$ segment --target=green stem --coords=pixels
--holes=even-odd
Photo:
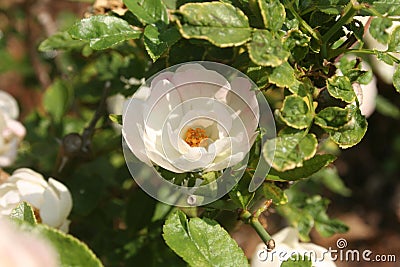
[[[296,19],[298,20],[301,26],[302,27],[315,39],[319,41],[320,44],[322,39],[322,38],[318,31],[314,31],[314,30],[307,22],[302,19],[300,15],[296,12],[291,2],[284,0],[284,3],[285,5]]]
[[[346,53],[354,53],[365,54],[376,55],[377,53],[377,51],[373,49],[349,49],[351,50],[347,50]],[[379,51],[383,53],[384,53],[392,59],[395,63],[400,64],[400,59],[394,56],[388,52],[384,51]]]
[[[267,246],[268,248],[272,249],[274,248],[270,246],[275,243],[269,234],[260,222],[259,223],[258,217],[253,216],[248,210],[243,210],[240,216],[241,220],[250,225],[257,233],[263,241]]]
[[[332,36],[346,24],[347,24],[350,19],[352,18],[359,8],[358,5],[356,9],[354,2],[353,4],[353,1],[350,1],[346,6],[344,9],[343,14],[339,20],[322,36],[322,42],[321,53],[323,57],[324,58],[328,58],[328,43]]]

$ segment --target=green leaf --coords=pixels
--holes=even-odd
[[[68,82],[58,79],[56,79],[50,87],[46,89],[43,98],[43,104],[45,109],[52,117],[55,122],[61,122],[64,115],[68,109],[72,99],[73,89],[66,83]]]
[[[58,50],[56,49],[64,50],[68,50],[72,49],[81,48],[87,43],[80,40],[78,40],[72,39],[71,35],[67,32],[58,32],[45,40],[40,44],[38,50],[43,52],[47,51]]]
[[[246,73],[248,77],[252,79],[257,85],[259,88],[263,88],[268,85],[268,79],[266,67],[259,66],[251,62],[250,64],[249,62],[249,66]]]
[[[268,29],[274,32],[278,32],[281,29],[286,17],[285,8],[278,0],[268,0],[270,1],[262,0],[258,0],[258,4],[260,9],[262,18],[264,23],[264,26]]]
[[[299,232],[300,239],[304,241],[309,241],[309,234],[311,230],[314,225],[314,219],[312,215],[306,210],[298,204],[294,203],[289,199],[289,202],[285,205],[283,205],[276,207],[277,211],[290,222],[290,224],[297,228]]]
[[[124,0],[123,2],[132,13],[144,24],[152,24],[160,22],[164,24],[169,24],[168,13],[166,7],[162,1],[163,0]]]
[[[144,31],[144,42],[146,50],[153,61],[153,62],[157,60],[164,52],[181,38],[179,31],[175,27],[164,30],[159,29],[155,26],[151,25],[147,25]]]
[[[342,100],[345,102],[350,103],[356,100],[356,95],[354,91],[351,83],[348,77],[344,76],[333,76],[333,77],[327,80],[327,88],[330,95],[334,97]]]
[[[277,186],[272,182],[264,182],[262,187],[263,195],[267,200],[271,199],[275,205],[282,205],[287,203],[288,201],[288,199],[286,195],[282,189]]]
[[[318,142],[314,134],[304,134],[304,132],[299,132],[299,133],[283,135],[270,140],[267,140],[263,148],[263,154],[267,162],[273,167],[277,170],[282,172],[288,170],[303,166],[303,162],[313,157],[315,154]]]
[[[287,62],[285,62],[279,66],[270,70],[268,78],[270,83],[272,83],[280,87],[284,87],[289,88],[289,90],[293,93],[297,94],[298,93],[298,89],[301,83],[295,76],[295,72],[291,65]]]
[[[389,35],[386,31],[392,24],[392,20],[388,18],[384,17],[381,18],[377,17],[372,20],[369,29],[371,36],[381,43],[383,44],[387,44],[389,39]]]
[[[303,257],[302,255],[298,254],[294,255],[290,255],[292,256],[287,260],[282,262],[281,266],[279,267],[312,267],[312,261],[306,256]]]
[[[324,168],[319,171],[312,176],[311,179],[321,183],[331,191],[341,195],[344,196],[350,196],[351,194],[351,189],[348,188],[344,183],[342,179],[341,179],[335,166],[329,166],[331,167]]]
[[[299,231],[300,239],[304,241],[310,241],[309,233],[314,225],[317,231],[324,237],[329,237],[336,233],[343,233],[347,231],[348,227],[338,220],[329,218],[326,212],[330,201],[318,195],[308,196],[304,193],[295,190],[300,190],[293,187],[288,190],[289,202],[285,205],[276,207],[279,213],[286,217],[293,226],[297,227]]]
[[[400,7],[398,4],[398,0],[386,0],[382,1],[378,0],[367,0],[369,1],[364,1],[374,5],[372,7],[376,9],[380,14],[386,14],[386,12],[388,16],[396,16],[400,15]]]
[[[52,244],[56,251],[59,255],[60,263],[60,267],[84,267],[88,266],[93,267],[103,267],[103,265],[93,252],[82,242],[70,235],[64,233],[58,230],[54,229],[42,224],[31,225],[24,223],[19,225],[20,229],[31,233],[33,232],[46,239]]]
[[[301,97],[296,95],[292,95],[285,98],[281,109],[279,114],[281,119],[289,126],[296,129],[303,129],[308,127],[311,123],[313,119],[313,113],[310,108],[309,104]]]
[[[122,115],[114,114],[110,114],[109,117],[112,122],[122,125],[123,123]]]
[[[377,95],[375,99],[376,106],[376,110],[380,113],[386,116],[391,117],[395,119],[399,119],[400,117],[400,109],[399,107],[395,105],[387,99],[380,95]]]
[[[309,47],[311,38],[297,29],[293,29],[289,30],[284,38],[284,46],[287,51],[291,51],[291,56],[296,60],[294,61],[299,62],[306,57],[306,56],[309,51]]]
[[[32,207],[26,202],[21,202],[17,207],[13,209],[10,215],[10,218],[16,220],[23,221],[31,225],[35,225],[37,223]]]
[[[183,18],[183,22],[177,21],[182,36],[188,39],[193,38],[206,40],[219,47],[229,47],[242,45],[250,39],[251,35],[251,29],[249,26],[248,19],[242,11],[227,3],[217,2],[209,2],[205,3],[189,3],[181,6],[179,11]]]
[[[316,155],[312,158],[308,160],[304,161],[302,166],[289,170],[282,172],[283,171],[278,171],[271,169],[269,175],[277,176],[281,179],[290,181],[294,181],[299,179],[306,178],[312,175],[320,170],[324,167],[333,162],[337,158],[333,155],[325,154],[323,155]]]
[[[290,55],[290,52],[285,50],[282,43],[282,40],[273,35],[270,31],[266,30],[258,30],[256,29],[253,33],[251,41],[248,45],[249,55],[252,61],[257,64],[261,66],[270,66],[274,67],[278,66],[287,61]]]
[[[138,39],[141,35],[141,31],[133,29],[125,20],[116,17],[104,15],[99,15],[83,19],[71,27],[68,32],[73,38],[89,42],[91,48],[98,50],[106,49],[111,47],[123,41],[133,39]]]
[[[390,36],[389,44],[388,45],[388,50],[386,51],[395,52],[400,52],[400,26],[397,26],[392,32]]]
[[[326,212],[330,201],[317,195],[311,197],[306,200],[306,210],[313,216],[316,230],[324,237],[329,237],[336,233],[343,233],[348,231],[348,227],[340,221],[336,219],[330,219]]]
[[[390,53],[383,51],[379,51],[374,49],[373,51],[376,56],[378,60],[385,62],[387,64],[392,66],[394,64],[394,60],[393,59],[390,55]]]
[[[329,133],[332,140],[336,143],[342,148],[348,148],[353,146],[360,142],[366,132],[367,128],[367,123],[366,118],[362,115],[360,110],[356,106],[352,105],[347,107],[350,111],[350,115],[351,119],[346,125],[337,130],[324,129]]]
[[[178,210],[167,219],[163,228],[163,236],[168,246],[186,261],[190,266],[203,267],[219,266],[226,267],[249,266],[246,258],[243,252],[236,243],[230,236],[217,222],[207,219],[193,218],[188,221],[182,211]]]
[[[350,110],[345,108],[333,107],[328,107],[319,112],[315,118],[314,123],[324,129],[326,129],[337,130],[346,125],[350,121],[351,117]]]
[[[397,65],[397,66],[393,75],[393,84],[396,90],[400,93],[400,65]]]
[[[234,201],[236,203],[237,207],[239,207],[243,209],[247,209],[248,206],[253,199],[255,195],[255,192],[249,192],[249,185],[252,179],[252,176],[245,172],[243,176],[240,180],[232,189],[229,193],[230,199]]]

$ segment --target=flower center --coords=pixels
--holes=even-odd
[[[192,147],[199,147],[202,141],[206,139],[208,139],[208,137],[205,130],[201,128],[197,128],[193,129],[194,128],[189,128],[186,133],[186,135],[185,142],[191,146]]]

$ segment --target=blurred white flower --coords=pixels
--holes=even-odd
[[[51,178],[47,182],[42,175],[28,168],[22,168],[16,170],[7,180],[0,185],[0,215],[8,216],[15,207],[21,202],[26,201],[34,208],[36,217],[39,221],[52,227],[57,228],[67,233],[68,231],[70,221],[67,218],[72,208],[72,198],[68,189],[61,183]]]
[[[335,267],[336,265],[327,249],[312,243],[307,243],[299,242],[299,235],[297,230],[292,227],[286,227],[271,237],[275,242],[275,249],[271,251],[268,251],[264,243],[260,243],[256,248],[256,250],[251,260],[251,267],[280,267],[282,262],[290,258],[296,259],[296,255],[307,256],[312,262],[312,267]]]
[[[22,232],[15,228],[9,221],[0,218],[0,267],[58,267],[58,256],[53,248],[44,240],[30,233]]]
[[[378,94],[377,80],[374,74],[371,81],[367,84],[361,84],[355,81],[352,85],[353,89],[355,92],[360,106],[359,107],[361,112],[364,116],[368,118],[375,111],[376,103],[376,98]],[[372,71],[370,65],[363,60],[361,63],[361,70],[366,71]],[[349,55],[344,56],[349,60],[355,59],[356,57]],[[337,70],[338,75],[343,75],[339,68]]]
[[[374,74],[371,81],[367,84],[365,84],[353,83],[353,88],[356,93],[360,106],[361,114],[362,114],[368,118],[375,111],[376,103],[376,98],[378,93],[377,82],[375,75]],[[364,61],[362,61],[361,68],[362,70],[367,71],[371,71],[371,68],[369,64]]]
[[[17,155],[17,152],[20,141],[22,140],[26,133],[25,127],[19,122],[15,120],[18,117],[19,113],[18,105],[13,97],[4,91],[0,91],[0,167],[4,167],[9,166],[14,162]]]
[[[393,76],[396,66],[396,64],[393,66],[387,64],[373,56],[371,59],[371,64],[374,72],[376,72],[383,81],[388,84],[393,84]],[[365,32],[364,39],[367,47],[371,49],[375,49],[379,51],[386,51],[389,45],[385,44],[382,44],[372,37],[368,30]],[[354,18],[362,22],[364,26],[365,26],[371,17],[367,16],[357,16]],[[387,33],[391,33],[396,27],[400,26],[400,21],[393,20],[392,26],[387,29]],[[400,53],[394,53],[395,57],[400,57]],[[400,17],[393,17],[398,19]]]
[[[111,114],[122,114],[123,110],[123,106],[126,99],[122,94],[115,94],[115,95],[108,97],[106,101],[107,107],[108,112]],[[117,132],[120,133],[121,133],[122,126],[117,123],[113,123],[112,125]]]
[[[259,115],[259,109],[255,91],[251,90],[252,85],[246,78],[236,77],[230,82],[216,71],[209,70],[199,64],[186,64],[181,66],[174,72],[164,72],[155,77],[152,81],[150,87],[142,86],[135,94],[128,104],[123,115],[123,128],[122,133],[129,148],[139,160],[151,166],[152,163],[174,172],[179,173],[201,170],[206,171],[216,171],[233,166],[242,160],[250,149],[255,139]]]

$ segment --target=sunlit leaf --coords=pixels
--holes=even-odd
[[[248,45],[249,53],[251,60],[255,63],[262,66],[270,66],[275,67],[280,65],[288,59],[290,55],[289,51],[286,51],[282,44],[282,40],[273,35],[270,31],[266,30],[255,30],[252,36],[252,40]]]
[[[334,97],[342,100],[348,103],[350,103],[354,101],[356,97],[356,95],[354,91],[351,83],[348,77],[344,76],[332,76],[334,77],[328,79],[327,82],[327,88],[330,95]]]
[[[304,134],[304,132],[300,132],[293,134],[289,134],[283,135],[267,141],[264,146],[263,150],[263,154],[268,163],[277,170],[282,172],[288,170],[303,166],[304,161],[311,158],[315,155],[316,149],[318,142],[314,134]]]
[[[193,218],[188,221],[182,211],[178,210],[167,219],[163,228],[163,236],[168,246],[192,266],[201,267],[224,266],[224,267],[249,266],[246,258],[243,252],[236,243],[230,236],[217,222],[207,219]]]
[[[291,65],[287,62],[286,62],[281,65],[277,67],[270,70],[268,78],[270,83],[272,83],[278,85],[276,86],[289,88],[289,90],[293,93],[298,93],[298,89],[301,83],[300,81],[296,79],[295,72]]]
[[[10,215],[11,218],[15,220],[23,221],[29,224],[34,225],[37,223],[33,210],[33,208],[26,202],[21,202],[17,207],[13,209]]]
[[[360,110],[356,106],[352,105],[347,108],[350,110],[350,114],[351,120],[344,126],[337,130],[324,129],[329,133],[332,140],[336,143],[342,148],[348,148],[353,146],[360,142],[366,132],[367,128],[367,123],[366,118],[362,115]]]
[[[249,40],[251,36],[251,29],[249,26],[248,19],[242,11],[227,3],[217,2],[207,2],[205,3],[189,3],[181,6],[179,11],[183,18],[182,22],[178,21],[179,29],[183,37],[188,38],[204,39],[219,47],[225,47],[238,46],[243,44]]]
[[[266,0],[258,0],[258,4],[260,9],[262,18],[264,23],[264,26],[268,29],[274,32],[276,32],[280,30],[284,22],[286,17],[285,8],[278,0],[264,1]]]
[[[147,25],[144,31],[144,41],[145,47],[152,60],[155,61],[171,46],[181,38],[181,37],[178,31],[175,27],[164,30],[159,29],[155,26],[151,25]]]
[[[372,20],[369,29],[370,35],[379,41],[379,42],[383,44],[387,44],[389,39],[389,35],[386,31],[392,24],[392,20],[388,18],[381,18],[377,17]]]
[[[124,0],[123,2],[130,11],[144,24],[151,24],[160,22],[166,24],[169,22],[167,10],[162,0]]]
[[[264,182],[262,186],[263,195],[267,200],[271,199],[275,205],[282,205],[287,203],[288,201],[288,199],[286,195],[282,189],[277,186],[272,182]]]
[[[336,130],[344,126],[350,121],[351,117],[350,110],[337,107],[327,107],[318,113],[315,119],[314,123],[322,128]]]
[[[71,27],[68,32],[73,38],[89,42],[91,48],[98,50],[106,49],[126,40],[139,38],[141,35],[141,31],[133,29],[125,20],[116,17],[103,15],[98,15],[83,19]]]
[[[298,129],[303,129],[308,127],[311,123],[313,119],[313,113],[308,103],[301,96],[292,95],[285,98],[282,107],[280,111],[280,116],[283,121],[289,126]]]
[[[72,49],[81,48],[87,43],[85,42],[80,40],[76,40],[72,38],[70,34],[67,32],[59,32],[44,40],[39,46],[39,51],[46,51],[59,50],[57,49],[64,50],[68,50]]]
[[[271,169],[269,174],[272,175],[277,176],[281,179],[289,181],[294,181],[299,179],[306,178],[317,172],[329,164],[333,162],[336,158],[335,156],[327,154],[322,155],[316,155],[310,159],[304,161],[301,167],[297,167],[286,171],[278,171]]]

